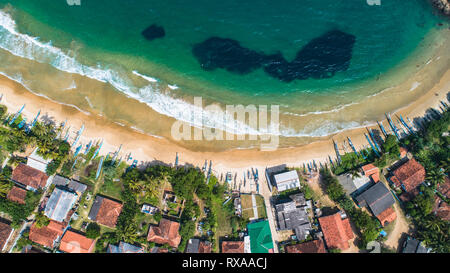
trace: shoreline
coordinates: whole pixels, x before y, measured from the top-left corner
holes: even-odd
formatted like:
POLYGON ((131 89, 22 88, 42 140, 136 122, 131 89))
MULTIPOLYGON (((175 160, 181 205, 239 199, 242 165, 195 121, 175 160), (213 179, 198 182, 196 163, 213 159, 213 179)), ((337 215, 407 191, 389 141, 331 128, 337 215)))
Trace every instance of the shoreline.
MULTIPOLYGON (((186 120, 186 107, 190 107, 192 96, 187 92, 172 93, 165 88, 147 83, 141 89, 141 83, 129 85, 139 90, 124 93, 118 82, 89 77, 78 71, 83 68, 96 69, 76 62, 75 68, 66 69, 42 62, 34 55, 23 58, 21 54, 11 53, 11 49, 5 52, 5 66, 1 68, 5 74, 25 79, 24 84, 33 92, 40 93, 58 102, 75 105, 82 111, 94 114, 102 114, 109 119, 143 132, 171 140, 170 127, 175 120, 186 120)), ((277 102, 279 106, 289 105, 289 110, 296 108, 293 114, 281 112, 281 128, 280 133, 284 135, 280 140, 280 147, 294 147, 321 140, 328 139, 332 135, 343 132, 358 126, 363 127, 378 119, 382 118, 384 113, 402 107, 427 91, 440 78, 443 69, 433 64, 433 70, 427 70, 431 73, 410 83, 408 89, 418 83, 409 93, 404 85, 398 86, 396 82, 403 83, 405 75, 415 77, 419 66, 427 65, 433 58, 421 59, 408 57, 386 72, 354 86, 350 85, 344 89, 353 90, 351 95, 344 95, 350 92, 346 90, 342 93, 330 94, 321 93, 313 94, 306 93, 295 99, 295 103, 287 104, 277 102), (391 96, 394 91, 401 96, 391 96), (372 107, 376 104, 381 108, 372 107), (302 101, 308 102, 303 106, 302 101)), ((209 150, 222 151, 243 147, 247 150, 260 145, 251 141, 222 143, 204 142, 200 145, 187 141, 175 143, 187 149, 205 151, 209 150)), ((445 45, 450 45, 449 33, 445 30, 430 30, 423 40, 411 54, 419 56, 432 53, 438 41, 432 37, 442 35, 447 38, 445 45)), ((221 98, 208 100, 206 95, 204 103, 224 105, 221 98)), ((219 120, 212 113, 207 121, 215 122, 219 120)), ((448 55, 444 51, 443 58, 448 65, 448 55)), ((240 100, 236 97, 237 102, 245 104, 254 103, 240 100)), ((122 55, 115 54, 110 56, 122 59, 122 55)), ((62 54, 64 61, 71 54, 62 54)), ((169 73, 171 83, 174 75, 169 73)), ((100 71, 110 75, 106 69, 100 71)))
MULTIPOLYGON (((242 174, 252 168, 257 168, 262 176, 266 167, 281 164, 285 164, 290 167, 302 167, 302 163, 313 162, 328 162, 328 155, 335 159, 335 155, 332 138, 338 143, 341 155, 343 152, 342 143, 347 137, 351 137, 353 143, 357 148, 367 144, 364 134, 366 128, 349 129, 320 140, 304 145, 286 148, 280 148, 274 151, 260 151, 256 149, 234 149, 218 152, 193 151, 181 146, 161 137, 148 135, 131 128, 109 120, 102 116, 79 111, 76 106, 66 105, 52 100, 43 95, 34 94, 19 83, 0 75, 0 93, 4 96, 0 103, 6 105, 9 113, 17 111, 22 105, 27 104, 22 114, 29 121, 33 119, 37 112, 41 110, 41 117, 49 118, 56 123, 60 123, 67 119, 67 126, 71 126, 69 142, 72 142, 76 133, 84 123, 85 129, 79 142, 85 145, 91 140, 96 141, 105 140, 99 155, 104 155, 116 151, 122 143, 123 147, 119 156, 123 158, 130 153, 133 158, 139 161, 138 166, 144 163, 161 162, 168 164, 174 164, 176 155, 178 152, 180 165, 187 163, 201 168, 206 160, 212 160, 213 165, 212 172, 219 178, 227 172, 237 173, 236 184, 242 182, 243 178, 242 174)), ((412 119, 422 116, 430 106, 439 109, 440 100, 447 101, 447 95, 450 90, 450 70, 447 70, 442 78, 434 86, 414 101, 390 114, 399 114, 412 119)), ((248 192, 255 190, 256 186, 249 181, 241 191, 248 192)), ((386 126, 388 122, 380 120, 386 126)), ((367 128, 374 128, 377 126, 367 126, 367 128)), ((348 146, 346 151, 351 152, 348 146)), ((126 163, 131 164, 132 160, 126 163)))

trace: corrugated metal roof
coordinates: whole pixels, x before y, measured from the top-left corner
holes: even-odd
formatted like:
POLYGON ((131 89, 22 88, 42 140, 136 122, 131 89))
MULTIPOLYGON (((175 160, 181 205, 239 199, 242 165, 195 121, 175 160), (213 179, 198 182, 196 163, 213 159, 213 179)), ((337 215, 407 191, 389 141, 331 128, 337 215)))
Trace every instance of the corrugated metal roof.
POLYGON ((76 194, 56 187, 50 197, 46 205, 45 210, 45 215, 51 219, 60 222, 64 221, 68 213, 72 208, 76 201, 78 197, 76 194))
POLYGON ((361 194, 356 198, 359 204, 363 204, 363 200, 365 201, 367 206, 369 206, 374 215, 378 215, 393 205, 395 201, 392 195, 389 190, 382 182, 378 182, 369 188, 361 194))

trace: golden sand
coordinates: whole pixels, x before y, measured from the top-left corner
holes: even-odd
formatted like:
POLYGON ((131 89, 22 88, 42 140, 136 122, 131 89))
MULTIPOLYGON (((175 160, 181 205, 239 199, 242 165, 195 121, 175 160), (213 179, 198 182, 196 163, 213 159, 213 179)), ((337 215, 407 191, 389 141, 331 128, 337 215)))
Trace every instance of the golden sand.
MULTIPOLYGON (((219 152, 197 151, 178 145, 172 141, 160 137, 150 136, 132 129, 126 126, 122 126, 96 114, 91 114, 83 112, 72 106, 61 104, 44 97, 32 93, 19 84, 4 77, 0 77, 0 93, 4 95, 1 103, 7 106, 10 113, 18 110, 22 105, 27 104, 22 114, 30 121, 36 114, 41 109, 41 117, 47 117, 59 123, 67 119, 71 129, 69 141, 73 141, 76 133, 84 123, 85 129, 80 139, 80 143, 86 144, 91 140, 105 141, 100 154, 104 155, 110 152, 115 152, 121 144, 124 144, 120 155, 124 158, 128 153, 141 164, 158 161, 173 164, 177 153, 179 153, 179 164, 188 163, 201 167, 204 165, 205 160, 213 160, 213 173, 219 177, 229 171, 237 175, 237 183, 243 180, 243 173, 252 167, 258 169, 261 177, 265 167, 280 164, 299 167, 308 162, 327 162, 329 154, 334 159, 335 154, 331 138, 341 144, 347 137, 351 137, 353 144, 358 147, 368 146, 364 134, 367 130, 363 128, 348 130, 327 138, 309 144, 296 147, 278 149, 274 151, 261 151, 257 149, 235 149, 219 152)), ((428 108, 433 107, 439 109, 440 100, 447 101, 447 96, 450 89, 450 70, 447 69, 442 78, 427 92, 395 113, 412 118, 422 116, 428 108)), ((245 188, 241 188, 242 191, 250 191, 255 186, 248 182, 245 188)), ((408 86, 418 80, 413 78, 404 85, 408 86)), ((340 145, 341 153, 344 152, 342 145, 340 145)), ((387 128, 387 121, 382 122, 387 128)), ((350 152, 348 146, 346 151, 350 152)))

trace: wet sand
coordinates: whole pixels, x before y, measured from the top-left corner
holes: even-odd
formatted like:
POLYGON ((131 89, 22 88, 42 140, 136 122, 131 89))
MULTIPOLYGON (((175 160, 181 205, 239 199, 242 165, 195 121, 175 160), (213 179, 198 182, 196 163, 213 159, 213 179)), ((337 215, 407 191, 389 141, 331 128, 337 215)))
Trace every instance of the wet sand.
MULTIPOLYGON (((37 112, 41 109, 41 118, 48 118, 58 123, 68 120, 68 126, 71 126, 69 141, 73 142, 77 132, 83 123, 86 126, 79 143, 86 145, 90 140, 99 141, 103 139, 104 143, 100 154, 104 155, 110 152, 114 152, 123 144, 119 157, 125 158, 128 153, 141 164, 157 161, 174 164, 177 151, 179 155, 179 164, 188 163, 199 167, 203 167, 205 160, 213 160, 213 173, 219 177, 229 171, 237 175, 236 185, 243 181, 243 173, 252 167, 259 169, 259 176, 263 177, 265 167, 280 164, 286 164, 291 167, 300 167, 307 162, 328 162, 328 156, 335 158, 334 148, 331 138, 338 142, 342 154, 344 150, 342 143, 347 137, 351 137, 353 144, 357 147, 368 146, 364 134, 367 130, 363 128, 348 130, 312 143, 295 147, 285 148, 280 148, 274 151, 261 151, 257 149, 234 149, 217 152, 191 150, 166 139, 145 134, 126 126, 122 126, 99 115, 80 111, 75 107, 58 103, 43 96, 33 94, 18 83, 1 76, 0 81, 0 94, 4 94, 1 103, 7 106, 10 113, 17 111, 22 105, 27 104, 22 114, 29 121, 33 119, 37 112)), ((411 119, 422 116, 428 108, 433 107, 439 110, 440 100, 447 101, 447 95, 450 90, 450 70, 447 69, 443 76, 429 91, 395 113, 411 119)), ((246 187, 241 186, 241 191, 247 192, 255 189, 255 184, 247 180, 246 187)), ((404 86, 410 86, 418 80, 411 78, 404 86)), ((387 121, 383 121, 384 126, 388 127, 387 121)), ((345 151, 351 152, 350 148, 346 147, 345 151)))

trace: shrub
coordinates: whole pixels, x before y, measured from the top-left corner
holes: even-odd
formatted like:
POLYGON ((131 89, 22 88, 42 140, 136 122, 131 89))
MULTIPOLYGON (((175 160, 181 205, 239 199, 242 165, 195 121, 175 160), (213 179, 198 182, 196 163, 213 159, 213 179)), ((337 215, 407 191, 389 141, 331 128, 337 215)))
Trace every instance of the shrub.
POLYGON ((93 222, 94 223, 90 223, 86 229, 86 237, 88 238, 95 239, 99 237, 100 236, 100 232, 101 228, 100 227, 97 223, 93 222))

